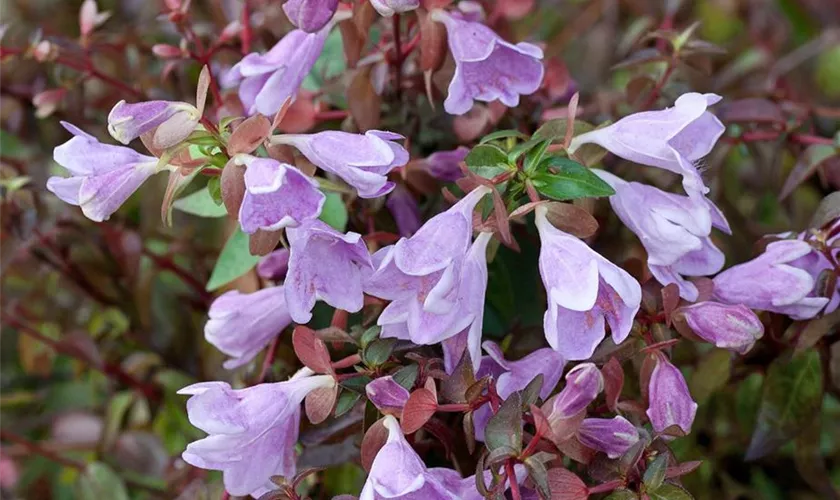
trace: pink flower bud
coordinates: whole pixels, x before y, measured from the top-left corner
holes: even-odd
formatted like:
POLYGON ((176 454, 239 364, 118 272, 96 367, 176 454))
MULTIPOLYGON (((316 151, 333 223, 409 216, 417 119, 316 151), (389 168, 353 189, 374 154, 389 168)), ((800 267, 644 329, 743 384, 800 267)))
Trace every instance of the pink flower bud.
POLYGON ((676 425, 687 435, 690 431, 698 405, 692 398, 685 379, 679 369, 661 354, 657 354, 656 364, 651 374, 648 390, 649 394, 649 408, 646 412, 655 431, 661 432, 670 427, 676 425))
POLYGON ((79 24, 81 36, 84 38, 88 37, 93 31, 94 29, 102 24, 110 17, 111 13, 107 11, 100 13, 95 0, 85 0, 82 5, 79 15, 79 24))
POLYGON ((720 348, 729 349, 744 354, 750 350, 757 339, 761 338, 764 332, 763 324, 752 310, 743 305, 726 305, 714 302, 703 302, 679 309, 688 325, 696 335, 720 348))
POLYGON ((566 385, 553 401, 551 414, 563 418, 572 417, 586 408, 598 395, 603 389, 604 384, 603 377, 599 369, 592 363, 583 363, 576 366, 566 374, 566 385))
POLYGON ((153 53, 160 58, 169 59, 179 58, 182 57, 183 53, 181 49, 172 45, 166 44, 155 44, 152 48, 153 53))
POLYGON ((58 107, 67 91, 63 89, 52 89, 43 91, 35 95, 32 100, 33 105, 36 107, 36 117, 41 118, 45 118, 51 115, 58 107))
POLYGON ((39 62, 47 62, 55 60, 57 58, 59 50, 57 46, 46 40, 41 40, 32 50, 33 57, 39 62))

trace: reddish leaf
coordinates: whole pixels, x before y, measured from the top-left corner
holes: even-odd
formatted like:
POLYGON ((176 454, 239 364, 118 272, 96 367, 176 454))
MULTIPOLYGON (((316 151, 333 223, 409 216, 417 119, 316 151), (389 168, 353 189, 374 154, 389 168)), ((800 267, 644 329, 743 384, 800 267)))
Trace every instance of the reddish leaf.
POLYGON ((558 229, 583 239, 590 237, 595 234, 599 226, 596 219, 586 210, 573 204, 556 202, 549 202, 546 216, 549 222, 558 229))
POLYGON ((374 66, 368 65, 357 70, 347 89, 347 100, 350 113, 358 128, 362 132, 372 129, 378 128, 380 122, 381 98, 376 92, 371 80, 371 71, 374 66))
POLYGON ((530 407, 530 411, 533 417, 537 435, 551 439, 552 433, 551 425, 545 415, 540 408, 532 404, 530 407))
POLYGON ((800 157, 796 164, 786 179, 779 196, 780 201, 784 199, 788 196, 802 183, 806 180, 819 168, 823 165, 833 161, 837 161, 838 153, 838 148, 827 145, 818 144, 809 146, 800 157))
POLYGON ((206 102, 207 94, 212 78, 209 67, 204 65, 200 73, 196 88, 196 107, 201 115, 203 114, 206 102))
POLYGON ((295 353, 299 360, 305 365, 317 373, 332 373, 330 356, 326 346, 322 340, 318 338, 314 331, 306 326, 299 325, 293 330, 292 342, 295 353))
POLYGON ((615 357, 611 357, 609 361, 603 366, 601 370, 604 381, 604 388, 606 399, 606 404, 611 411, 615 412, 624 383, 624 373, 620 363, 615 357))
POLYGON ((267 231, 260 229, 249 237, 249 250, 252 255, 257 255, 264 256, 269 254, 275 249, 283 234, 281 230, 275 231, 267 231))
POLYGON ((548 482, 551 493, 551 500, 584 500, 589 497, 588 488, 584 482, 575 474, 564 468, 553 468, 548 471, 548 482))
POLYGON ((428 389, 422 388, 414 391, 410 396, 403 410, 401 418, 401 425, 405 434, 410 434, 415 432, 421 428, 434 414, 437 408, 437 402, 435 396, 428 389))
POLYGON ((242 153, 251 154, 260 144, 264 142, 271 132, 271 122, 264 116, 260 114, 255 114, 239 124, 233 132, 228 140, 227 149, 230 155, 242 153))
POLYGON ((568 148, 574 134, 574 124, 577 113, 579 98, 579 93, 575 93, 569 101, 567 109, 568 114, 567 117, 567 127, 563 143, 564 147, 568 148))
POLYGON ((720 120, 726 123, 760 122, 783 123, 785 118, 779 106, 771 101, 761 98, 748 98, 738 100, 722 102, 716 108, 716 113, 720 120))
POLYGON ((418 16, 420 19, 420 67, 423 72, 433 72, 439 69, 443 64, 447 55, 446 40, 446 30, 444 25, 431 19, 427 12, 419 9, 418 16))
POLYGON ((324 421, 331 414, 336 402, 338 391, 338 384, 331 387, 323 387, 316 389, 308 394, 305 399, 305 409, 307 417, 312 424, 318 424, 324 421))
POLYGON ((374 460, 379 451, 386 443, 389 433, 388 429, 384 425, 384 419, 380 419, 369 428, 365 434, 361 444, 360 457, 361 464, 366 471, 370 472, 371 467, 374 460))
POLYGON ((571 459, 583 464, 588 464, 596 454, 596 452, 580 443, 576 437, 572 437, 572 438, 557 444, 558 449, 565 455, 571 459))
POLYGON ((696 470, 704 462, 700 461, 688 461, 690 462, 685 462, 672 467, 667 468, 665 474, 665 479, 670 479, 680 477, 688 474, 696 470))
POLYGON ((245 170, 244 166, 238 165, 232 160, 229 160, 223 170, 220 179, 220 186, 222 199, 227 211, 230 215, 235 217, 239 212, 240 206, 244 198, 246 188, 244 178, 245 170))
MULTIPOLYGON (((312 93, 305 91, 300 91, 295 101, 289 107, 284 116, 276 128, 282 132, 291 134, 296 133, 303 133, 313 128, 317 124, 316 116, 317 110, 312 98, 312 93)), ((284 162, 289 163, 289 161, 284 162)))
POLYGON ((679 304, 680 299, 679 290, 675 283, 671 283, 666 286, 661 291, 663 307, 666 319, 666 324, 670 327, 672 319, 672 314, 673 312, 679 304))

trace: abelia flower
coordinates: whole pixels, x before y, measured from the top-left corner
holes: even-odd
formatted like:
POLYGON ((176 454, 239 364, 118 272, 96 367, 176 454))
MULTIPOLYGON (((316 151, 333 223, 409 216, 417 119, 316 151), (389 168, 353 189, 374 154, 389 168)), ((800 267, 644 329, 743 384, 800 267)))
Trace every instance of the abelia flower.
POLYGON ((645 165, 662 168, 682 175, 684 188, 688 194, 702 194, 708 192, 696 168, 695 164, 708 154, 725 129, 724 125, 706 109, 721 100, 721 96, 713 94, 685 93, 676 100, 674 107, 661 110, 636 113, 623 118, 611 125, 579 135, 572 140, 568 151, 572 153, 584 144, 595 143, 624 159, 645 165))
MULTIPOLYGON (((835 272, 834 266, 825 253, 812 246, 811 252, 790 262, 790 266, 806 271, 815 281, 815 287, 808 297, 815 297, 822 296, 827 297, 829 301, 821 312, 826 315, 835 311, 840 305, 840 279, 836 284, 833 290, 818 290, 820 279, 824 272, 835 272)), ((840 261, 840 218, 824 230, 824 241, 825 251, 830 253, 835 261, 840 261)), ((782 234, 777 236, 788 238, 793 237, 805 241, 813 236, 808 231, 797 234, 791 233, 782 234)))
POLYGON ((673 283, 678 286, 681 297, 689 301, 696 301, 700 293, 695 286, 683 276, 706 276, 717 272, 724 266, 725 256, 714 244, 710 237, 712 226, 731 234, 729 226, 720 210, 710 201, 702 196, 687 196, 664 192, 654 187, 635 182, 627 182, 605 171, 595 169, 595 173, 615 190, 615 194, 609 197, 612 208, 625 225, 638 236, 648 255, 648 266, 653 276, 663 285, 673 283))
POLYGON ((387 174, 395 168, 407 164, 410 154, 401 146, 393 141, 404 139, 401 135, 386 131, 370 130, 363 134, 355 134, 338 131, 326 131, 314 134, 304 135, 293 134, 272 136, 271 144, 284 144, 294 146, 310 161, 319 167, 340 177, 346 182, 356 188, 361 198, 375 198, 388 193, 394 188, 394 183, 387 180, 387 174))
POLYGON ((338 0, 288 0, 283 6, 283 10, 292 24, 296 27, 308 33, 313 33, 322 29, 332 18, 338 6, 338 0))
POLYGON ((417 9, 420 5, 420 0, 371 0, 371 4, 380 15, 384 17, 390 17, 397 13, 402 13, 411 11, 417 9))
POLYGON ((203 113, 194 106, 184 102, 176 102, 157 100, 129 104, 122 100, 113 107, 108 117, 108 130, 112 137, 124 145, 146 133, 153 132, 152 142, 156 147, 164 149, 177 145, 187 138, 195 129, 203 113))
POLYGON ((401 414, 402 410, 409 398, 410 392, 394 380, 392 376, 388 376, 380 377, 375 379, 366 385, 365 390, 368 400, 376 406, 382 413, 401 414))
MULTIPOLYGON (((497 343, 486 341, 481 345, 488 355, 481 360, 481 364, 476 373, 476 379, 490 375, 496 380, 496 390, 499 396, 505 399, 515 392, 522 390, 538 376, 542 375, 543 379, 539 394, 544 399, 548 397, 556 386, 562 374, 566 361, 562 356, 552 349, 548 348, 539 349, 516 361, 507 361, 497 343)), ((492 413, 488 403, 474 411, 475 438, 480 441, 484 441, 484 431, 492 413)))
POLYGON ((422 224, 419 207, 417 202, 409 190, 404 185, 398 184, 388 197, 386 204, 396 223, 400 235, 404 237, 409 237, 417 231, 422 224))
POLYGON ((641 302, 641 286, 625 271, 601 256, 579 239, 555 228, 547 219, 547 207, 539 205, 536 209, 536 223, 541 241, 539 268, 548 296, 548 308, 544 317, 544 330, 549 345, 569 360, 582 360, 590 357, 605 335, 605 322, 609 324, 613 341, 618 344, 628 337, 641 302))
MULTIPOLYGON (((427 468, 418 455, 406 441, 398 421, 391 415, 384 417, 383 424, 388 431, 388 437, 384 446, 378 451, 360 496, 358 500, 382 500, 391 499, 414 500, 481 500, 485 498, 477 491, 475 475, 463 479, 456 470, 444 468, 427 468)), ((525 468, 518 465, 515 469, 516 480, 522 482, 527 475, 525 468)), ((489 483, 491 471, 485 471, 485 482, 489 483)))
POLYGON ((222 471, 226 492, 237 496, 252 495, 256 497, 274 488, 270 478, 275 475, 291 478, 295 473, 295 445, 297 441, 300 422, 300 402, 314 389, 335 386, 335 379, 330 375, 311 376, 311 370, 305 369, 287 382, 262 384, 234 391, 226 382, 201 382, 181 389, 178 393, 191 396, 187 403, 187 412, 190 423, 208 434, 206 438, 190 443, 182 455, 183 460, 198 468, 222 471))
POLYGON ((659 352, 656 356, 656 363, 649 380, 648 393, 649 406, 646 412, 655 431, 661 432, 676 424, 685 434, 690 433, 698 405, 692 398, 685 379, 679 369, 659 352))
POLYGON ((224 362, 224 368, 233 369, 248 363, 266 346, 292 322, 286 307, 285 291, 282 286, 266 288, 252 293, 243 293, 233 290, 225 293, 214 300, 208 312, 209 319, 204 328, 205 339, 221 351, 233 358, 224 362))
POLYGON ((810 319, 817 315, 829 302, 829 298, 812 296, 816 281, 809 272, 793 265, 811 254, 813 248, 807 242, 799 240, 783 240, 770 243, 762 254, 752 260, 732 267, 718 274, 714 279, 714 298, 728 304, 742 304, 751 309, 769 311, 787 315, 796 320, 810 319))
POLYGON ((382 311, 377 323, 384 328, 380 336, 405 339, 421 345, 437 344, 467 329, 469 349, 475 368, 479 364, 481 324, 487 277, 485 251, 491 235, 485 232, 470 246, 472 231, 472 213, 476 205, 490 189, 482 186, 470 193, 448 210, 430 219, 410 238, 403 238, 394 245, 379 250, 373 257, 376 270, 365 283, 366 293, 392 302, 382 311))
POLYGON ((307 33, 301 30, 295 30, 289 33, 279 41, 265 54, 252 53, 247 55, 222 76, 221 83, 226 88, 239 87, 238 94, 244 108, 249 115, 260 113, 267 116, 273 116, 278 112, 287 99, 294 99, 303 80, 309 73, 321 53, 330 28, 328 25, 316 33, 307 33))
POLYGON ((754 312, 743 304, 727 305, 710 301, 706 301, 689 306, 680 308, 678 313, 685 319, 686 323, 696 335, 720 348, 732 350, 741 354, 746 354, 753 346, 756 341, 763 336, 764 326, 754 312))
POLYGON ((304 174, 293 166, 268 158, 260 158, 248 155, 240 154, 233 157, 236 164, 246 166, 244 177, 245 193, 239 211, 238 218, 243 231, 252 234, 260 230, 275 231, 288 227, 296 227, 303 223, 317 218, 321 212, 326 197, 318 188, 317 182, 304 174))
POLYGON ((461 115, 469 111, 475 100, 487 102, 498 100, 508 107, 516 107, 519 103, 520 95, 528 95, 538 91, 545 71, 542 63, 543 52, 539 47, 528 43, 511 44, 502 39, 488 27, 480 23, 467 20, 458 13, 452 14, 442 10, 434 10, 431 15, 433 20, 443 23, 447 29, 449 47, 456 64, 455 74, 449 86, 448 95, 444 103, 445 110, 450 114, 461 115))
POLYGON ((583 445, 606 454, 609 458, 614 459, 624 455, 640 438, 639 432, 634 425, 619 415, 611 419, 599 418, 590 418, 584 419, 577 431, 577 438, 583 445))
POLYGON ((281 248, 271 252, 260 260, 256 267, 257 274, 263 279, 275 281, 282 281, 285 277, 288 270, 289 256, 289 250, 285 248, 281 248))
POLYGON ((424 163, 427 171, 434 177, 443 181, 452 182, 464 176, 464 174, 460 167, 460 163, 463 162, 471 150, 464 146, 460 146, 454 150, 436 152, 427 157, 424 163))
POLYGON ((587 406, 593 402, 604 388, 604 381, 600 370, 592 363, 581 363, 568 372, 565 377, 566 383, 562 391, 551 399, 548 414, 549 418, 564 419, 573 417, 584 411, 587 406))
POLYGON ((364 298, 362 289, 363 277, 373 271, 370 255, 360 234, 353 232, 341 233, 319 220, 313 220, 296 228, 288 228, 287 235, 290 246, 290 255, 288 271, 284 286, 286 293, 286 302, 291 316, 295 322, 302 324, 309 322, 312 316, 311 312, 317 300, 322 300, 334 307, 353 313, 362 310, 364 298))
POLYGON ((63 201, 72 205, 79 206, 86 217, 97 222, 106 220, 151 176, 159 171, 158 158, 140 154, 130 148, 100 143, 96 138, 67 122, 62 122, 62 126, 75 136, 54 149, 53 159, 60 165, 70 171, 71 176, 66 178, 55 176, 48 178, 46 188, 63 201))

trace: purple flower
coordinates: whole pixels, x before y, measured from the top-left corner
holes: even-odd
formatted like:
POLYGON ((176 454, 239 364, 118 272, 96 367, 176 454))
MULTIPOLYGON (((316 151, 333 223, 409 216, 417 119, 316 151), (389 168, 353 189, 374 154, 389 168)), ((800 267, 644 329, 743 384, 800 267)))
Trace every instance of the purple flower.
POLYGON ((294 99, 301 84, 320 55, 329 31, 329 25, 316 33, 307 33, 301 30, 295 30, 289 33, 265 54, 252 53, 247 55, 223 76, 221 82, 228 89, 239 85, 239 97, 248 114, 260 113, 269 116, 275 115, 287 99, 294 99))
MULTIPOLYGON (((548 348, 539 349, 517 361, 507 361, 498 345, 487 340, 481 345, 488 354, 481 361, 480 367, 476 373, 476 378, 480 378, 490 375, 496 380, 496 387, 498 395, 505 399, 515 392, 522 390, 539 375, 543 375, 543 380, 540 390, 540 397, 544 399, 549 396, 561 377, 566 361, 562 356, 552 349, 548 348)), ((475 438, 480 441, 484 441, 484 431, 492 413, 488 403, 474 411, 475 438)))
POLYGON ((716 227, 727 233, 732 233, 727 222, 718 208, 703 196, 687 196, 664 192, 654 187, 634 182, 627 182, 603 170, 593 170, 596 174, 613 187, 616 193, 609 198, 614 211, 626 226, 637 235, 648 254, 648 267, 655 278, 664 285, 675 283, 679 288, 680 296, 689 301, 697 300, 699 293, 695 285, 682 276, 704 276, 716 273, 722 268, 725 258, 723 253, 715 247, 710 237, 712 227, 716 227))
POLYGON ((209 319, 204 330, 206 340, 220 350, 233 358, 224 363, 224 368, 233 369, 249 362, 275 337, 292 322, 286 307, 285 291, 282 286, 261 289, 255 293, 244 294, 237 291, 229 291, 215 299, 208 312, 209 319))
MULTIPOLYGON (((377 323, 383 327, 381 336, 405 339, 421 345, 437 344, 466 330, 467 344, 475 369, 480 361, 480 341, 484 296, 487 280, 485 251, 491 235, 483 232, 470 247, 472 232, 472 212, 478 202, 489 190, 485 187, 479 187, 471 192, 450 209, 430 219, 410 238, 403 238, 394 245, 379 250, 373 257, 376 270, 365 283, 366 293, 392 302, 382 311, 377 323)), ((451 362, 457 364, 458 358, 451 362)))
POLYGON ((400 414, 410 395, 409 391, 398 383, 390 376, 379 377, 367 384, 365 388, 367 397, 381 412, 385 413, 400 414))
POLYGON ((579 239, 555 228, 547 219, 547 207, 539 205, 536 209, 536 223, 542 244, 539 260, 539 268, 547 292, 549 305, 544 317, 544 329, 549 345, 570 360, 588 359, 605 336, 605 322, 609 324, 613 341, 618 344, 628 337, 641 301, 641 288, 636 280, 625 271, 602 257, 579 239))
POLYGON ((386 175, 395 168, 406 164, 410 156, 402 146, 392 141, 404 139, 401 135, 386 131, 370 130, 363 134, 355 134, 338 131, 328 131, 307 135, 297 135, 293 134, 272 136, 272 144, 286 144, 294 146, 308 159, 317 166, 338 176, 357 189, 361 198, 375 198, 388 193, 393 189, 394 183, 388 181, 386 175))
POLYGON ((379 14, 385 17, 390 17, 397 13, 402 13, 417 9, 420 5, 420 0, 371 0, 371 4, 379 14))
POLYGON ((721 348, 732 350, 741 354, 746 354, 758 339, 762 337, 764 332, 764 326, 754 312, 744 305, 727 305, 706 301, 679 309, 687 324, 697 336, 721 348))
POLYGON ((112 137, 121 143, 126 144, 146 133, 154 131, 152 142, 155 146, 164 149, 171 147, 182 142, 194 131, 203 113, 194 106, 184 102, 175 102, 158 100, 128 104, 123 99, 113 107, 108 117, 108 130, 112 137))
POLYGON ((289 269, 284 284, 288 309, 295 322, 302 324, 309 322, 312 316, 311 311, 318 299, 322 300, 336 308, 355 313, 362 309, 364 300, 362 288, 363 276, 373 270, 370 255, 360 234, 352 232, 343 234, 318 220, 313 220, 297 228, 288 228, 287 233, 290 245, 289 269))
POLYGON ((566 383, 562 391, 551 399, 549 418, 566 419, 576 416, 595 400, 603 389, 604 385, 603 377, 599 369, 592 363, 581 363, 570 370, 565 377, 566 383))
POLYGON ((409 190, 404 185, 398 184, 388 197, 386 204, 396 223, 400 235, 404 237, 409 237, 418 230, 421 225, 420 211, 417 202, 409 190))
POLYGON ((275 281, 282 281, 285 277, 288 270, 289 256, 289 249, 281 248, 270 253, 262 258, 257 265, 256 269, 259 276, 264 279, 275 281))
POLYGON ((444 103, 445 110, 450 114, 461 115, 469 111, 475 100, 489 102, 499 99, 505 106, 514 107, 519 104, 519 96, 533 93, 540 87, 544 73, 544 68, 542 63, 543 53, 539 47, 528 43, 511 44, 502 39, 488 27, 478 22, 474 22, 463 19, 459 14, 452 15, 442 10, 436 10, 431 13, 433 20, 444 23, 448 36, 448 44, 456 64, 455 74, 449 86, 448 95, 444 103))
POLYGON ((830 302, 827 297, 815 297, 812 293, 815 286, 814 277, 807 271, 792 265, 810 254, 813 249, 808 243, 800 240, 784 240, 770 243, 762 254, 752 260, 732 267, 722 272, 714 278, 714 298, 728 304, 742 304, 751 309, 770 311, 787 315, 794 319, 801 320, 813 318, 830 302))
POLYGON ((595 418, 584 419, 579 428, 577 436, 579 441, 585 446, 606 453, 609 458, 616 459, 628 451, 640 438, 638 430, 631 423, 621 416, 617 416, 611 419, 595 418))
POLYGON ((296 27, 308 33, 313 33, 322 29, 332 18, 338 6, 338 0, 289 0, 283 5, 283 9, 291 23, 296 27))
POLYGON ((312 372, 306 369, 288 381, 258 385, 235 391, 226 382, 202 382, 183 388, 177 393, 192 396, 187 402, 187 413, 191 424, 210 435, 189 444, 181 457, 188 463, 199 468, 222 471, 225 488, 230 494, 239 496, 250 495, 257 496, 273 488, 270 479, 274 474, 290 478, 295 474, 295 451, 300 421, 300 403, 310 391, 323 387, 331 387, 336 383, 332 375, 309 376, 312 372))
POLYGON ((54 159, 57 163, 70 171, 72 177, 64 178, 55 176, 48 179, 46 187, 63 201, 72 205, 80 206, 85 216, 94 221, 100 222, 109 218, 147 179, 158 171, 158 158, 140 154, 129 148, 100 143, 95 137, 66 122, 61 123, 74 137, 54 149, 54 159))
POLYGON ((646 412, 655 431, 661 432, 670 427, 676 425, 686 434, 690 433, 691 428, 698 405, 691 397, 687 384, 680 370, 668 361, 666 357, 661 354, 657 354, 656 364, 651 374, 648 389, 649 406, 646 412))
POLYGON ((287 227, 296 227, 305 222, 317 218, 321 211, 326 198, 318 188, 318 183, 291 165, 267 158, 260 158, 248 155, 241 154, 234 157, 234 162, 239 165, 246 165, 244 179, 246 190, 238 215, 240 224, 244 232, 252 234, 258 230, 275 231, 287 227))
POLYGON ((454 181, 464 176, 459 164, 464 161, 470 150, 468 147, 460 146, 454 150, 448 151, 442 151, 431 154, 425 161, 425 165, 428 172, 434 177, 440 180, 450 182, 454 181))
MULTIPOLYGON (((816 297, 821 293, 826 293, 818 290, 816 285, 822 273, 826 271, 834 272, 834 268, 833 264, 824 253, 812 247, 811 252, 789 263, 790 266, 804 270, 810 274, 815 281, 815 287, 809 295, 809 297, 816 297)), ((840 261, 840 218, 834 224, 827 229, 827 235, 835 234, 826 238, 825 245, 826 249, 831 253, 835 261, 840 261)), ((840 306, 840 281, 839 280, 833 290, 829 290, 825 296, 830 300, 821 313, 826 315, 832 313, 840 306)), ((797 235, 798 239, 804 240, 809 236, 808 232, 804 232, 797 235)))
MULTIPOLYGON (((475 477, 462 478, 457 471, 445 468, 427 468, 418 455, 406 441, 398 422, 393 416, 386 416, 382 422, 389 433, 386 443, 378 452, 372 464, 371 469, 360 496, 358 500, 382 500, 391 499, 414 500, 480 500, 484 498, 477 490, 475 477)), ((525 468, 518 465, 515 469, 516 480, 520 482, 527 476, 525 468)), ((490 482, 490 471, 485 471, 485 484, 490 482)))
POLYGON ((714 94, 685 93, 677 99, 674 107, 656 111, 649 111, 632 114, 609 126, 579 135, 572 140, 569 149, 572 153, 583 144, 590 143, 598 144, 621 158, 641 164, 662 168, 683 175, 683 184, 688 194, 708 192, 694 164, 709 153, 725 128, 717 118, 707 111, 707 107, 720 101, 721 97, 714 94))

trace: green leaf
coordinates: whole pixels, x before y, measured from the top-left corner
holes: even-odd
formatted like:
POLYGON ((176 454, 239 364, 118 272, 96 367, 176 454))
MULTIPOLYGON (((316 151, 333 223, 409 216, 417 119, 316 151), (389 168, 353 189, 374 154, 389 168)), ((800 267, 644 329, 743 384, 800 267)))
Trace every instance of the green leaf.
POLYGON ((326 39, 320 55, 314 64, 311 71, 304 80, 302 87, 308 90, 317 91, 329 80, 344 73, 346 69, 346 61, 344 55, 343 44, 341 34, 338 30, 334 30, 326 39))
POLYGON ((506 447, 512 448, 518 452, 522 451, 522 437, 521 400, 519 392, 514 392, 503 403, 496 414, 491 417, 487 424, 485 431, 485 443, 490 451, 497 448, 506 447))
POLYGON ((761 373, 755 372, 744 379, 739 385, 736 393, 735 404, 735 416, 741 430, 744 434, 751 434, 755 423, 761 401, 762 389, 764 377, 761 373))
POLYGON ((549 140, 544 140, 535 147, 528 151, 523 166, 524 171, 529 174, 534 172, 542 161, 548 147, 552 142, 549 140))
POLYGON ((692 375, 689 384, 690 392, 694 397, 698 404, 702 405, 713 394, 721 388, 725 386, 730 377, 731 371, 731 359, 732 355, 727 350, 721 349, 713 349, 702 357, 696 369, 692 375))
POLYGON ((362 396, 360 393, 346 390, 339 395, 334 412, 336 418, 346 413, 352 409, 362 396))
POLYGON ((668 457, 664 454, 660 454, 648 465, 643 477, 643 481, 646 487, 650 490, 656 490, 663 484, 665 477, 666 470, 668 462, 668 457))
POLYGON ((660 486, 660 487, 652 491, 647 492, 649 500, 693 500, 694 498, 691 494, 682 487, 667 483, 660 486))
POLYGON ((380 338, 375 340, 366 346, 363 355, 364 361, 369 365, 375 367, 381 365, 387 361, 390 356, 396 342, 396 339, 390 338, 382 339, 380 338))
POLYGON ((335 229, 342 232, 346 230, 348 219, 348 214, 347 209, 342 199, 340 194, 333 192, 325 192, 326 197, 319 219, 335 229))
POLYGON ((110 500, 129 500, 128 492, 123 481, 111 468, 104 464, 99 462, 94 462, 89 464, 83 474, 80 475, 76 483, 76 498, 83 500, 100 500, 106 498, 110 500))
MULTIPOLYGON (((568 120, 565 118, 556 118, 548 121, 536 130, 532 137, 534 139, 539 139, 553 141, 565 138, 568 126, 568 120)), ((594 126, 586 122, 576 119, 573 126, 573 135, 579 135, 595 129, 594 126)))
POLYGON ((213 202, 218 205, 223 205, 223 199, 221 193, 220 176, 210 177, 206 187, 213 202))
POLYGON ((624 488, 613 491, 607 498, 606 496, 605 500, 638 500, 639 496, 634 492, 630 490, 624 488))
POLYGON ((238 226, 230 237, 223 248, 216 263, 206 287, 208 291, 215 290, 250 271, 257 263, 260 259, 260 256, 255 256, 250 253, 249 246, 249 237, 238 226))
MULTIPOLYGON (((519 158, 524 154, 530 151, 545 141, 545 139, 537 138, 532 138, 527 141, 520 143, 513 147, 507 155, 507 162, 512 165, 516 163, 519 158)), ((550 141, 548 141, 549 145, 550 141)))
POLYGON ((568 158, 553 156, 544 160, 538 168, 539 172, 532 177, 532 182, 535 188, 542 194, 555 200, 564 201, 588 197, 601 197, 614 195, 615 191, 588 168, 568 158), (548 168, 554 169, 557 173, 551 173, 548 168))
POLYGON ((511 169, 507 159, 507 154, 500 147, 490 144, 482 144, 472 149, 469 154, 465 157, 465 162, 470 169, 476 174, 489 179, 507 170, 511 169))
POLYGON ((526 139, 528 136, 522 133, 517 130, 509 129, 504 130, 498 130, 491 133, 485 136, 480 140, 479 144, 484 144, 496 140, 509 138, 526 139))
POLYGON ((208 217, 213 218, 226 216, 227 212, 224 205, 218 205, 211 195, 209 189, 205 187, 177 200, 173 204, 173 208, 177 209, 184 212, 201 217, 208 217))
POLYGON ((403 367, 393 374, 392 379, 407 390, 411 391, 415 383, 418 376, 419 368, 417 364, 411 364, 403 367))
POLYGON ((122 425, 126 413, 131 405, 135 400, 135 391, 123 391, 116 394, 111 397, 107 408, 105 420, 105 428, 102 437, 102 449, 110 449, 111 445, 115 443, 122 425))
POLYGON ((371 377, 364 375, 358 375, 360 376, 353 377, 346 379, 341 382, 341 386, 351 391, 354 391, 360 393, 364 393, 366 385, 372 381, 371 377))
POLYGON ((530 456, 524 460, 524 464, 528 472, 528 476, 533 480, 541 497, 547 499, 551 498, 552 494, 549 482, 548 471, 544 463, 535 456, 530 456))
POLYGON ((755 430, 746 454, 746 460, 754 460, 770 453, 800 433, 806 425, 811 423, 821 407, 823 390, 823 377, 819 353, 815 350, 811 349, 789 359, 785 356, 778 358, 770 365, 765 382, 755 430))
POLYGON ((378 338, 381 332, 381 326, 374 325, 363 332, 360 338, 360 344, 364 347, 378 338))

